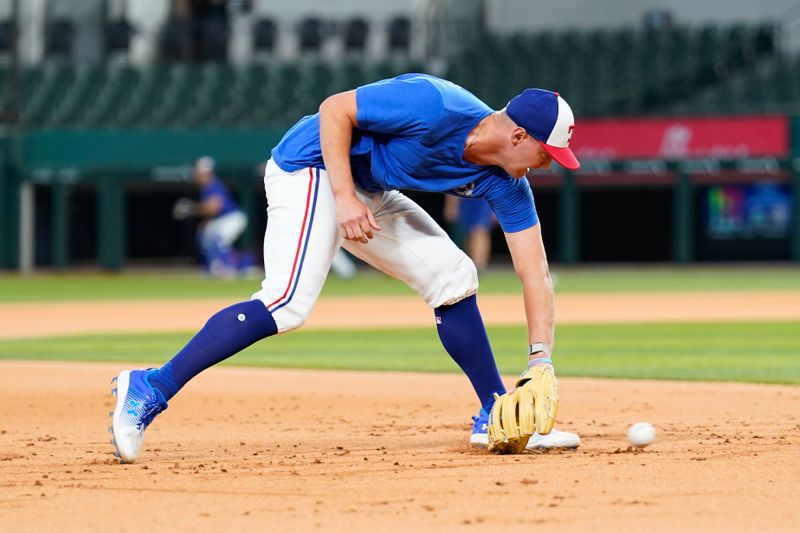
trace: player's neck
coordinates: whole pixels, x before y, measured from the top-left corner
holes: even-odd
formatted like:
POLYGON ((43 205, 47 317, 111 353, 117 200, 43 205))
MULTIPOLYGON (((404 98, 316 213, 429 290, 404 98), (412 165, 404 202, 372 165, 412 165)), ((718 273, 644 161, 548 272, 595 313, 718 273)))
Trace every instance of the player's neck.
POLYGON ((498 154, 501 143, 496 131, 497 127, 496 113, 493 113, 480 121, 473 129, 467 137, 464 148, 463 159, 473 164, 482 165, 500 165, 498 154))

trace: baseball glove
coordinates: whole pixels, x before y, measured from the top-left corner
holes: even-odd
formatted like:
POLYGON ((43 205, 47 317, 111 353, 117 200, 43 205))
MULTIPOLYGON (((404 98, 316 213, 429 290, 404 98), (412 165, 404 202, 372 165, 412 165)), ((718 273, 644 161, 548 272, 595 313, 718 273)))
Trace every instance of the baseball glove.
POLYGON ((177 199, 173 206, 172 215, 175 220, 184 220, 198 215, 199 209, 198 203, 188 198, 184 197, 177 199))
POLYGON ((534 431, 542 435, 548 434, 554 426, 558 403, 558 385, 551 365, 537 365, 528 368, 519 378, 513 391, 501 395, 495 394, 495 401, 489 416, 488 431, 489 451, 497 454, 522 453, 525 449, 534 431))

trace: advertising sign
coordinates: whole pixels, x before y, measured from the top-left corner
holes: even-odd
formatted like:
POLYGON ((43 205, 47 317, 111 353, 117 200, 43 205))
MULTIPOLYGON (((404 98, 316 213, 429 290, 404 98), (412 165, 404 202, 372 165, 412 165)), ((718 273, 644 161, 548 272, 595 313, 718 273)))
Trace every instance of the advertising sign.
POLYGON ((673 160, 697 158, 729 159, 767 157, 786 157, 789 152, 789 122, 786 117, 770 116, 746 116, 742 117, 701 117, 638 119, 578 120, 572 137, 571 146, 578 158, 587 160, 598 159, 606 160, 619 159, 662 159, 673 160))

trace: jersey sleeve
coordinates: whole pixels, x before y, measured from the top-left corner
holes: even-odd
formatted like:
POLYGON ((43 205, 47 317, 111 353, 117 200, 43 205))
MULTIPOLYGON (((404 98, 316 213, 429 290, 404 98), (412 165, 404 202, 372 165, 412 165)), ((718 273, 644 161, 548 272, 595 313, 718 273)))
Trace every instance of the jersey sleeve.
POLYGON ((534 226, 539 222, 530 185, 526 178, 518 179, 496 177, 488 181, 485 192, 481 195, 487 200, 504 232, 511 233, 521 231, 534 226))
POLYGON ((214 180, 205 187, 201 188, 200 197, 201 201, 205 201, 214 196, 220 195, 224 195, 224 190, 221 185, 218 181, 214 180))
POLYGON ((420 135, 429 132, 435 125, 444 111, 441 96, 436 88, 428 81, 418 78, 405 78, 401 76, 358 87, 356 91, 358 129, 389 135, 420 135))

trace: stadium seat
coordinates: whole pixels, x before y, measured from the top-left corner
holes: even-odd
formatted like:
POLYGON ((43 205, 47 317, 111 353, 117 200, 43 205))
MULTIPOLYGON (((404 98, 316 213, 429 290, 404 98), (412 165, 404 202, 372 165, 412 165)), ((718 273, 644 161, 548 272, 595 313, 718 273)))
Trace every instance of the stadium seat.
POLYGON ((120 108, 110 121, 110 125, 119 127, 142 126, 151 123, 150 118, 156 107, 160 104, 166 87, 170 82, 170 68, 165 66, 155 66, 141 70, 141 76, 135 90, 131 92, 130 96, 127 100, 125 106, 120 108))
POLYGON ((62 99, 65 93, 64 88, 70 84, 73 73, 73 69, 61 61, 52 61, 44 64, 41 68, 41 76, 29 86, 31 90, 29 97, 25 99, 22 112, 26 122, 33 125, 42 125, 55 107, 62 99))
POLYGON ((186 20, 175 18, 171 18, 164 25, 161 31, 160 38, 160 53, 162 61, 173 62, 186 61, 190 59, 190 27, 186 20))
POLYGON ((335 91, 339 92, 353 89, 368 82, 363 66, 362 61, 351 60, 342 63, 341 68, 337 69, 334 87, 335 91))
POLYGON ((269 108, 270 99, 266 100, 261 96, 269 91, 270 74, 268 68, 262 64, 252 64, 235 70, 229 91, 228 97, 220 109, 215 115, 217 124, 232 126, 247 126, 253 124, 253 113, 259 113, 268 115, 272 112, 269 108))
POLYGON ((169 71, 168 83, 163 87, 162 97, 147 121, 150 125, 166 127, 181 125, 182 119, 187 112, 196 104, 198 93, 202 91, 201 82, 202 82, 201 67, 193 64, 179 64, 173 66, 169 71))
POLYGON ((408 53, 410 48, 411 36, 411 22, 409 18, 405 16, 396 16, 389 21, 388 28, 388 47, 390 52, 395 53, 408 53))
POLYGON ((58 19, 48 22, 45 26, 45 57, 52 59, 57 58, 64 59, 69 58, 72 52, 74 36, 74 29, 72 21, 64 19, 58 19))
POLYGON ((754 41, 754 48, 757 55, 759 56, 772 54, 775 50, 776 45, 775 41, 776 39, 774 23, 763 23, 755 30, 754 41))
POLYGON ((9 20, 0 21, 0 54, 7 53, 11 50, 11 35, 13 28, 12 22, 9 20))
POLYGON ((198 104, 196 108, 191 110, 186 119, 191 125, 200 125, 219 122, 217 116, 228 102, 237 73, 236 69, 228 64, 213 64, 203 66, 202 76, 204 80, 201 86, 205 89, 198 94, 198 104))
POLYGON ((321 19, 313 16, 304 18, 300 23, 298 28, 299 38, 299 43, 300 51, 304 53, 316 53, 320 51, 326 36, 326 23, 321 19))
POLYGON ((270 18, 261 18, 256 22, 253 37, 253 45, 256 52, 272 53, 276 47, 278 32, 278 27, 275 21, 270 18))
POLYGON ((363 53, 366 47, 369 34, 369 23, 362 17, 356 17, 346 21, 344 28, 344 50, 348 53, 363 53))
POLYGON ((64 97, 55 105, 50 113, 43 118, 42 127, 68 127, 73 124, 80 123, 85 112, 92 104, 105 81, 106 70, 105 66, 91 65, 81 65, 75 68, 72 81, 64 93, 64 97))
POLYGON ((108 125, 113 123, 116 116, 121 110, 127 109, 132 94, 137 91, 141 75, 140 70, 126 65, 110 65, 105 74, 105 82, 98 88, 98 92, 95 98, 84 112, 78 124, 84 127, 95 127, 108 125))
POLYGON ((105 45, 106 56, 109 57, 120 53, 127 52, 129 48, 131 38, 135 30, 126 20, 121 19, 107 22, 104 29, 105 45))
POLYGON ((194 59, 203 62, 218 62, 227 60, 229 36, 229 28, 227 18, 221 17, 207 17, 194 23, 199 24, 200 34, 200 38, 196 42, 196 46, 194 52, 195 56, 194 59))

